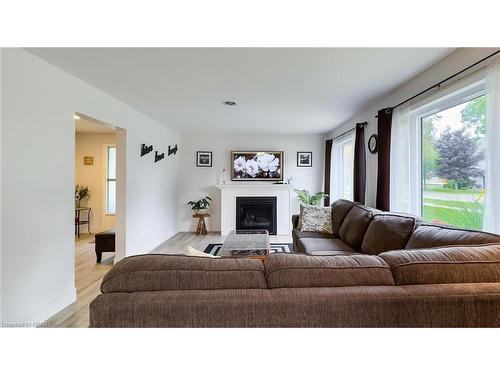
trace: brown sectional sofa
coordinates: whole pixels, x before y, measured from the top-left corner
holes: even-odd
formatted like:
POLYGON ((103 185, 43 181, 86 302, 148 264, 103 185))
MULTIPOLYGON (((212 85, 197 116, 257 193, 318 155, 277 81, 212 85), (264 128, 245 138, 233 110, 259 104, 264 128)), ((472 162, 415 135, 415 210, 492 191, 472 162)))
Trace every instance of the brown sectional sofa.
POLYGON ((425 224, 413 216, 382 212, 347 201, 338 201, 333 204, 334 233, 330 235, 302 232, 295 227, 293 235, 297 248, 307 254, 272 254, 264 261, 253 259, 212 259, 171 255, 148 255, 129 257, 122 260, 103 278, 100 295, 90 305, 90 327, 500 327, 500 237, 493 234, 425 224))
POLYGON ((500 236, 485 232, 461 229, 440 225, 423 223, 421 218, 406 214, 384 212, 346 200, 337 200, 332 205, 333 234, 326 234, 311 232, 302 232, 298 227, 298 214, 292 217, 293 230, 292 234, 294 247, 296 251, 312 255, 366 254, 376 255, 389 250, 431 248, 443 246, 474 245, 493 243, 500 243, 500 236))

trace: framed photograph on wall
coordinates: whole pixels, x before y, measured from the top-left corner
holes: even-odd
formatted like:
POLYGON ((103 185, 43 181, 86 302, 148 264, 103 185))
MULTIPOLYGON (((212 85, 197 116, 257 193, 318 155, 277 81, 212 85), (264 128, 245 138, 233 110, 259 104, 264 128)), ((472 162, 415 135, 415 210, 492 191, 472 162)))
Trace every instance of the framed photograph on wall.
POLYGON ((297 152, 297 167, 312 167, 312 152, 297 152))
POLYGON ((284 155, 283 151, 231 151, 231 180, 236 181, 282 181, 284 173, 284 155))
POLYGON ((206 151, 197 151, 196 154, 196 166, 199 167, 212 167, 212 152, 206 151))
POLYGON ((93 165, 93 156, 84 156, 84 165, 93 165))

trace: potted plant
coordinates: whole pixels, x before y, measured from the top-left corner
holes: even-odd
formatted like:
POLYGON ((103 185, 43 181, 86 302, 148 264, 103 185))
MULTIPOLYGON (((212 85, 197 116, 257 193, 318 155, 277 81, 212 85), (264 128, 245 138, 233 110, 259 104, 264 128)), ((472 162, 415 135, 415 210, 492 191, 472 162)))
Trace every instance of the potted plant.
POLYGON ((319 205, 321 201, 324 197, 328 197, 328 194, 327 194, 323 192, 319 192, 314 195, 311 196, 308 190, 304 189, 300 190, 301 189, 293 189, 295 190, 293 191, 297 193, 298 200, 303 203, 309 205, 315 205, 313 206, 319 205))
POLYGON ((90 197, 88 186, 80 186, 78 183, 75 187, 75 204, 76 208, 80 208, 81 206, 81 202, 84 198, 89 197, 90 197))
POLYGON ((186 204, 190 205, 195 214, 199 214, 199 215, 208 213, 208 208, 210 205, 211 198, 207 196, 203 197, 205 198, 200 199, 197 201, 190 201, 186 204))

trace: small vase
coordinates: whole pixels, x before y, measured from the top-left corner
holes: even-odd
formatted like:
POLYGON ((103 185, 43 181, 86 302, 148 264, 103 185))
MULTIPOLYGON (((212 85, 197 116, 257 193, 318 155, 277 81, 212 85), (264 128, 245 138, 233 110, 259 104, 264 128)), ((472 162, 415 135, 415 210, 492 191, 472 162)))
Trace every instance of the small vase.
POLYGON ((208 209, 197 209, 199 210, 195 210, 195 214, 200 215, 204 215, 208 213, 208 209))

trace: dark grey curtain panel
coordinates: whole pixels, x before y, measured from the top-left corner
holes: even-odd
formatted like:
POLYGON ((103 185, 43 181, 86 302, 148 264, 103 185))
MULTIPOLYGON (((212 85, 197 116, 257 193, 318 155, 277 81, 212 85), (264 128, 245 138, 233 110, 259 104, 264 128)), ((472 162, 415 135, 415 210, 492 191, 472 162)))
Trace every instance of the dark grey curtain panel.
MULTIPOLYGON (((331 164, 331 159, 333 140, 332 141, 331 139, 326 141, 325 148, 325 160, 324 164, 325 168, 324 173, 324 191, 326 194, 330 194, 331 164)), ((330 198, 329 196, 324 198, 324 206, 329 206, 330 204, 330 198)))
POLYGON ((354 188, 353 195, 353 200, 362 204, 365 204, 366 178, 366 163, 365 144, 364 127, 364 123, 356 125, 355 143, 354 154, 354 169, 353 173, 354 177, 353 188, 354 188))
POLYGON ((386 108, 378 111, 378 166, 377 185, 376 208, 385 211, 390 211, 390 158, 391 138, 392 116, 392 108, 386 108))

